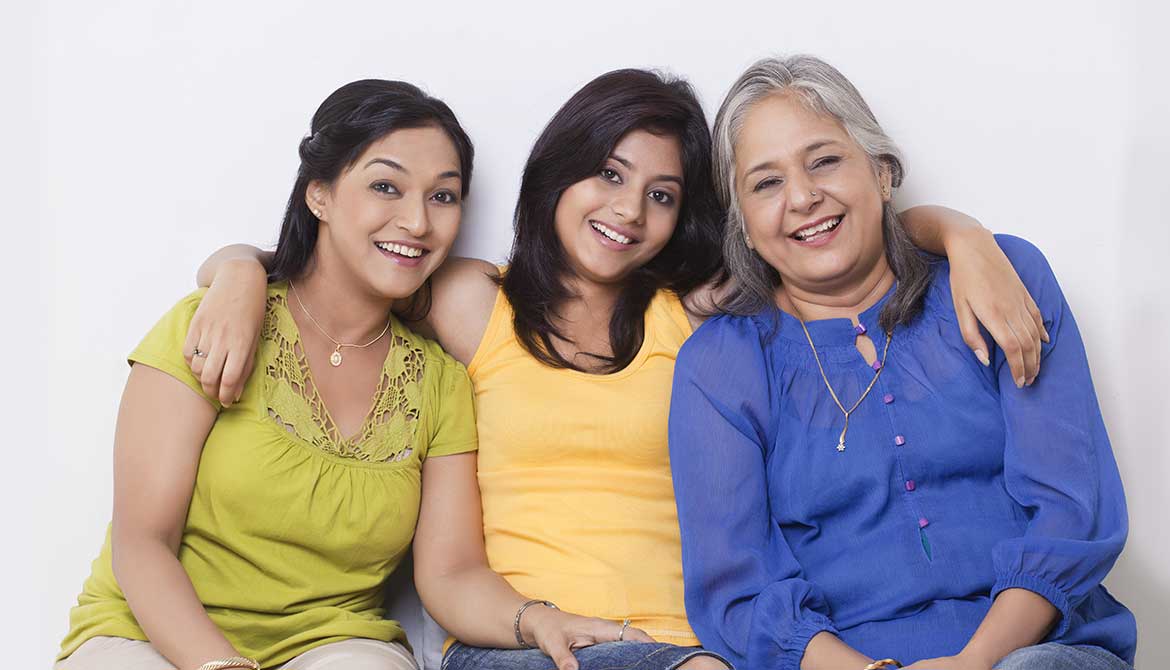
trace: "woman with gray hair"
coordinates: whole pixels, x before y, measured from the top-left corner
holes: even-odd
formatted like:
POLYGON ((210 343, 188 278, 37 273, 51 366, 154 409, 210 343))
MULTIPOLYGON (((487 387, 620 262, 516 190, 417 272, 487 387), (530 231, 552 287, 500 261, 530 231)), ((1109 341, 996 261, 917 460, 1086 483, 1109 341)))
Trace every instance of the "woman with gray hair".
POLYGON ((1013 377, 998 347, 983 362, 969 359, 951 299, 947 263, 931 261, 912 245, 890 202, 903 178, 902 158, 856 89, 836 69, 813 57, 760 60, 734 84, 716 119, 714 155, 718 189, 728 211, 724 250, 736 286, 724 303, 726 314, 707 321, 684 345, 677 359, 669 426, 670 453, 681 527, 687 611, 700 642, 743 668, 800 670, 901 667, 892 657, 936 670, 1129 668, 1135 652, 1135 619, 1100 585, 1125 543, 1127 524, 1124 493, 1096 399, 1080 334, 1050 267, 1038 249, 1015 237, 997 239, 1037 302, 1051 340, 1042 347, 1044 374, 1029 387, 1013 377))

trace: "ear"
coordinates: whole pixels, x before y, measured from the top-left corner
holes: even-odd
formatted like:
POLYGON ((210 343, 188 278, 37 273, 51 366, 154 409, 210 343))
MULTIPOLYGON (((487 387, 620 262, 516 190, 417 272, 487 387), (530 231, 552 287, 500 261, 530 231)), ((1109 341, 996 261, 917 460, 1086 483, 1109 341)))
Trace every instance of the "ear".
POLYGON ((755 249, 754 245, 747 230, 746 225, 746 220, 742 224, 742 232, 746 245, 748 249, 754 251, 755 249))
POLYGON ((328 220, 329 190, 325 185, 318 181, 311 181, 307 187, 305 197, 307 206, 312 214, 319 220, 328 220))
POLYGON ((879 187, 882 197, 883 202, 889 202, 892 198, 892 171, 889 165, 883 161, 879 168, 878 175, 879 187))

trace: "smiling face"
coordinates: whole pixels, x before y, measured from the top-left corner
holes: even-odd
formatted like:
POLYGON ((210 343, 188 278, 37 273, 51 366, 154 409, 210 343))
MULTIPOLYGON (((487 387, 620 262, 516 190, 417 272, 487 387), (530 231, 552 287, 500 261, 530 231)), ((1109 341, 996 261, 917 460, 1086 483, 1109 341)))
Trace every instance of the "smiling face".
POLYGON ((370 145, 363 154, 330 185, 313 182, 306 192, 307 203, 320 219, 316 256, 330 266, 343 268, 359 289, 382 298, 396 299, 411 296, 446 257, 456 237, 462 214, 460 161, 454 145, 444 131, 430 126, 393 131, 370 145))
POLYGON ((555 226, 558 238, 576 275, 584 280, 602 284, 617 284, 630 273, 653 259, 668 243, 677 225, 683 188, 683 174, 680 143, 675 137, 655 134, 644 130, 633 130, 619 141, 597 174, 573 184, 562 193, 555 210, 555 226))
POLYGON ((758 254, 781 275, 784 285, 811 293, 834 293, 852 288, 885 268, 882 226, 883 205, 890 197, 890 176, 888 170, 876 170, 868 156, 835 119, 814 112, 793 95, 779 94, 761 100, 748 111, 735 146, 735 176, 736 192, 748 237, 758 254))

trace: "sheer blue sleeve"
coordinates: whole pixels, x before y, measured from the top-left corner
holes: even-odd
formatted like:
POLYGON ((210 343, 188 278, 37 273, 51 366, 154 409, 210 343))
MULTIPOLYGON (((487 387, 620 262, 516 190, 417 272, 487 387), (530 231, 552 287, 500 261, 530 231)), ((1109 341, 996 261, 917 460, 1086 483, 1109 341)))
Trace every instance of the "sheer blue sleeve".
POLYGON ((999 543, 992 552, 997 580, 991 596, 1009 588, 1024 588, 1043 596, 1059 610, 1062 618, 1050 637, 1059 639, 1070 625, 1069 613, 1105 576, 1122 550, 1128 530, 1127 511, 1121 482, 1093 386, 1084 347, 1075 320, 1049 265, 1038 249, 1019 238, 1002 236, 998 239, 1041 310, 1051 341, 1043 347, 1041 370, 1034 386, 1016 389, 1009 367, 998 350, 995 358, 1006 430, 1004 478, 1009 495, 1025 509, 1028 519, 1024 535, 999 543))
POLYGON ((720 317, 701 327, 682 348, 676 365, 669 423, 670 455, 681 529, 686 606, 689 620, 704 647, 728 657, 737 667, 797 670, 810 638, 822 631, 836 632, 825 598, 816 586, 802 578, 801 570, 770 512, 765 467, 776 414, 772 406, 771 373, 760 341, 760 331, 753 319, 720 317))

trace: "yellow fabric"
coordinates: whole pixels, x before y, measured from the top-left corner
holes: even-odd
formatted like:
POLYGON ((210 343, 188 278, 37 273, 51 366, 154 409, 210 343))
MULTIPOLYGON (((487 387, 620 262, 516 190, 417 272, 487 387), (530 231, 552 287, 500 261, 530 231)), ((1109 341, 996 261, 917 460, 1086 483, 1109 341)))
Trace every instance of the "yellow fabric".
MULTIPOLYGON (((426 458, 475 450, 476 439, 470 383, 462 366, 429 341, 394 322, 391 331, 395 340, 383 369, 383 383, 360 442, 324 448, 305 438, 332 424, 312 414, 324 410, 311 386, 292 392, 288 354, 294 352, 292 368, 308 366, 297 363, 299 337, 285 302, 286 283, 269 288, 269 305, 255 369, 239 402, 221 410, 205 443, 178 557, 209 615, 240 653, 272 668, 316 646, 351 638, 406 642, 399 623, 382 618, 382 585, 407 552, 418 516, 422 463, 426 458), (378 411, 388 393, 407 417, 397 421, 378 411)), ((102 635, 146 640, 112 574, 110 532, 70 616, 70 628, 58 658, 65 658, 89 638, 102 635)), ((182 346, 191 318, 203 295, 201 290, 182 300, 157 324, 128 358, 168 373, 207 398, 183 359, 182 346)))
POLYGON ((672 378, 677 352, 691 329, 681 302, 665 290, 654 298, 645 315, 645 338, 639 353, 626 369, 610 375, 596 375, 545 366, 528 354, 514 335, 512 310, 502 292, 498 296, 484 337, 468 369, 474 387, 480 447, 478 459, 486 548, 490 565, 524 595, 552 601, 568 612, 620 621, 627 617, 657 640, 682 645, 699 644, 686 620, 679 530, 669 463, 667 431, 672 378))

